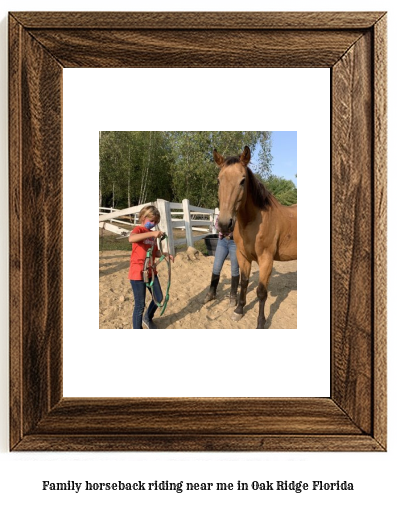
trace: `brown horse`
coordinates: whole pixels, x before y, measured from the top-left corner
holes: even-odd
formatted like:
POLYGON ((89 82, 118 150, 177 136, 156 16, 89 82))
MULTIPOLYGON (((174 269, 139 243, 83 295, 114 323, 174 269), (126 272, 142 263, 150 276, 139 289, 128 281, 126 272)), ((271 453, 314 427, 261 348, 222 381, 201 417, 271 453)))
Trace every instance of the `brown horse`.
POLYGON ((246 147, 240 156, 224 158, 214 149, 214 159, 220 170, 218 178, 219 188, 219 203, 220 211, 218 219, 218 225, 223 235, 232 232, 237 248, 237 257, 241 273, 241 289, 238 304, 233 315, 233 320, 240 320, 243 315, 243 309, 246 303, 246 295, 252 261, 256 261, 259 266, 259 284, 257 290, 257 294, 259 301, 259 310, 257 328, 263 329, 266 321, 264 313, 264 308, 268 293, 267 288, 273 265, 273 260, 284 261, 297 259, 297 206, 283 206, 275 198, 254 175, 248 166, 251 157, 250 148, 246 147))

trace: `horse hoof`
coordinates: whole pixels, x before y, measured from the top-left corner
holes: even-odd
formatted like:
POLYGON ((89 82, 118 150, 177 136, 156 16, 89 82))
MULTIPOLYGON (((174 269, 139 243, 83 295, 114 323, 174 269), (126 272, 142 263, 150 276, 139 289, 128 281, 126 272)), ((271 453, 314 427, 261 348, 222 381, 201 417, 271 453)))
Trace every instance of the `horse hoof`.
POLYGON ((234 312, 233 312, 232 316, 232 320, 235 321, 240 321, 242 319, 243 315, 244 314, 238 314, 234 312))

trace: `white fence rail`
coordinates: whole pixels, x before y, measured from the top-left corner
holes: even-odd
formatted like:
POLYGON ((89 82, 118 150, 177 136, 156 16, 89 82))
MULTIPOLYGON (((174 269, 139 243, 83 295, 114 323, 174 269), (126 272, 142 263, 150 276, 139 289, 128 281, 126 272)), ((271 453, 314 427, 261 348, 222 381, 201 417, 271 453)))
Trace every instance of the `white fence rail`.
POLYGON ((186 244, 193 247, 195 242, 206 237, 209 234, 217 232, 214 225, 215 217, 219 212, 217 208, 215 209, 202 208, 190 205, 189 200, 185 199, 182 203, 173 203, 159 198, 157 201, 121 210, 116 210, 113 208, 99 208, 99 227, 119 235, 121 237, 129 237, 130 230, 119 226, 119 224, 126 226, 134 226, 138 224, 138 216, 141 209, 148 205, 155 205, 159 210, 161 218, 159 225, 159 229, 167 233, 169 244, 169 252, 175 256, 175 248, 177 245, 186 244), (186 232, 186 238, 174 238, 173 229, 184 229, 186 232), (193 235, 193 230, 205 233, 201 235, 193 235))

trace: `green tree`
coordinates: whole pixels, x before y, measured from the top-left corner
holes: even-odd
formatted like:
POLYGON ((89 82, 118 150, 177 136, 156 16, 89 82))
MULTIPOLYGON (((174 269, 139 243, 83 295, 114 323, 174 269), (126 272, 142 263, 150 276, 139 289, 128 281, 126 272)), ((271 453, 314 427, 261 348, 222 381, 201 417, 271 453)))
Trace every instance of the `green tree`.
POLYGON ((213 159, 213 151, 215 147, 219 153, 226 156, 239 154, 245 145, 249 146, 253 153, 258 145, 261 151, 260 156, 259 173, 264 174, 269 174, 271 161, 270 144, 270 132, 234 131, 176 131, 168 132, 170 143, 169 161, 172 173, 172 186, 175 199, 179 201, 187 197, 194 205, 213 208, 218 205, 216 169, 213 159))
POLYGON ((139 203, 155 200, 161 190, 161 196, 168 200, 172 197, 171 180, 165 155, 167 150, 167 140, 164 132, 134 131, 102 131, 100 138, 100 190, 103 205, 118 207, 129 207, 139 203))
POLYGON ((258 164, 255 168, 262 176, 270 175, 271 157, 271 132, 233 131, 101 131, 100 136, 99 158, 100 157, 99 189, 100 201, 103 205, 121 208, 155 200, 159 198, 180 202, 187 197, 196 206, 213 208, 218 205, 216 169, 213 159, 214 148, 224 155, 238 155, 246 144, 254 152, 259 149, 258 164))
POLYGON ((267 189, 274 195, 281 204, 286 205, 291 205, 297 203, 297 189, 293 181, 274 175, 270 175, 264 179, 260 178, 264 184, 267 189))

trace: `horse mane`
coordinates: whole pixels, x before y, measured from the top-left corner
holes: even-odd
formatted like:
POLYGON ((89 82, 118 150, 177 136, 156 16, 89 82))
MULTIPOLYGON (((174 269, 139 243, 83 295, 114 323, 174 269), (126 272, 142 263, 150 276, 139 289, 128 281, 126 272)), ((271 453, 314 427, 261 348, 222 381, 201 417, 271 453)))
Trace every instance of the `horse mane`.
MULTIPOLYGON (((274 196, 267 190, 263 184, 254 174, 250 168, 246 166, 248 181, 250 195, 252 199, 255 206, 263 210, 266 210, 270 207, 276 202, 274 196)), ((242 162, 238 156, 231 156, 226 158, 224 162, 224 166, 228 166, 240 163, 242 162)))
POLYGON ((240 158, 237 156, 229 156, 225 158, 224 162, 224 166, 228 166, 236 164, 241 163, 240 158))
POLYGON ((266 210, 274 204, 274 198, 272 194, 265 187, 254 174, 251 169, 247 166, 247 172, 249 184, 249 189, 251 197, 253 201, 254 205, 263 210, 266 210))

